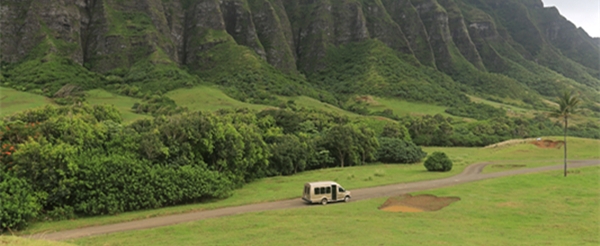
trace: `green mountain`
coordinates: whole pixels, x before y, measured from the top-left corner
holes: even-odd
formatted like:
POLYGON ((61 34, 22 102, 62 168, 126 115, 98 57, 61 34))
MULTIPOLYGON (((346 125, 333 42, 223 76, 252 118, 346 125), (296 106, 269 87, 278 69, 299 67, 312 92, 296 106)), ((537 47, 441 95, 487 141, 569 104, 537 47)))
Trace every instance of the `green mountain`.
POLYGON ((229 94, 242 101, 269 101, 275 95, 305 95, 330 102, 342 99, 349 95, 366 94, 446 105, 468 102, 465 93, 507 103, 543 107, 542 99, 552 98, 565 89, 579 91, 590 110, 600 112, 600 50, 599 42, 564 18, 555 8, 544 8, 541 0, 235 0, 36 0, 5 0, 0 3, 2 69, 0 79, 2 85, 55 97, 65 96, 74 86, 82 89, 111 88, 131 96, 162 94, 175 89, 205 83, 222 85, 229 94))

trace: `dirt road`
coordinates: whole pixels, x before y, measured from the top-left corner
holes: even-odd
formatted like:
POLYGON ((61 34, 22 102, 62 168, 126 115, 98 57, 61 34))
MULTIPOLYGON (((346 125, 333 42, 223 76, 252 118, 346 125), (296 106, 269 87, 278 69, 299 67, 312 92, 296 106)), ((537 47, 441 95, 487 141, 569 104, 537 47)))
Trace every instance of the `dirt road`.
MULTIPOLYGON (((212 218, 243 213, 282 209, 300 208, 309 206, 299 198, 295 199, 232 207, 152 218, 108 225, 90 227, 45 234, 28 235, 23 237, 50 240, 62 240, 124 231, 144 229, 212 218)), ((472 165, 467 167, 461 174, 451 177, 442 179, 399 184, 352 190, 352 200, 354 201, 395 195, 438 188, 475 181, 500 177, 555 170, 561 170, 564 165, 558 165, 524 169, 520 169, 501 172, 482 174, 481 172, 485 166, 493 162, 487 162, 472 165)), ((600 165, 600 160, 578 160, 576 161, 569 161, 569 168, 573 168, 597 165, 600 165)))

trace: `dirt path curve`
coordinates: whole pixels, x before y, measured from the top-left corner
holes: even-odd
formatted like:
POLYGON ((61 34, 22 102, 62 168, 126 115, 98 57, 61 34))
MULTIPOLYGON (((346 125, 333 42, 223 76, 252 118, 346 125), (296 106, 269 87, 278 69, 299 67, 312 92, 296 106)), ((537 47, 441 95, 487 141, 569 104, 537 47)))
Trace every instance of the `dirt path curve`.
MULTIPOLYGON (((237 214, 270 210, 284 209, 308 207, 300 198, 295 199, 231 207, 158 217, 114 224, 76 229, 46 234, 39 234, 24 236, 24 237, 49 240, 63 240, 131 230, 136 230, 171 225, 186 222, 237 214)), ((352 200, 354 201, 402 194, 449 186, 459 184, 493 178, 515 175, 556 170, 561 170, 563 165, 548 166, 533 168, 512 170, 508 171, 483 174, 481 172, 485 166, 494 162, 485 162, 471 165, 465 168, 462 173, 451 177, 441 179, 398 184, 359 189, 352 190, 352 200)), ((573 168, 597 165, 600 165, 600 160, 575 160, 569 162, 569 168, 573 168)))

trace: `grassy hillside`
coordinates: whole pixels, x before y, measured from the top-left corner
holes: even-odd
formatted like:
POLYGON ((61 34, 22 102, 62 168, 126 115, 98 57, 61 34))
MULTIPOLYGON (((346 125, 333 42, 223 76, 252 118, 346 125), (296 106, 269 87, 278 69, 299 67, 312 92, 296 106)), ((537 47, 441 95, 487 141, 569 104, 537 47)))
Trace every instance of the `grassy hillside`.
POLYGON ((113 105, 120 111, 124 121, 129 122, 144 118, 149 118, 150 116, 133 113, 131 109, 134 104, 139 102, 142 100, 134 98, 119 95, 100 89, 94 89, 86 92, 87 97, 87 101, 92 105, 100 105, 104 104, 113 105))
POLYGON ((598 221, 600 214, 600 197, 596 188, 600 167, 580 168, 567 180, 557 171, 500 178, 417 193, 456 197, 461 199, 440 211, 416 213, 394 213, 376 209, 388 198, 379 198, 343 204, 336 204, 288 210, 269 211, 243 214, 145 230, 124 232, 69 241, 87 245, 161 245, 167 242, 177 244, 285 244, 310 245, 316 243, 362 245, 396 244, 399 240, 408 245, 458 244, 463 245, 538 245, 542 244, 571 245, 596 245, 600 242, 597 233, 600 228, 598 221), (334 220, 339 226, 331 226, 334 220), (323 228, 328 228, 327 233, 323 233, 323 228))
MULTIPOLYGON (((294 198, 298 197, 298 188, 308 180, 336 180, 349 189, 353 189, 399 183, 443 178, 460 173, 467 166, 474 163, 486 161, 504 161, 519 160, 526 161, 517 163, 530 167, 561 164, 561 156, 562 150, 554 149, 542 149, 527 143, 497 148, 423 148, 429 154, 435 151, 442 151, 448 154, 454 164, 453 170, 446 173, 435 173, 427 172, 421 163, 412 165, 385 164, 340 168, 334 168, 304 172, 293 176, 284 176, 261 179, 251 183, 235 191, 233 195, 227 199, 205 203, 171 207, 145 211, 129 212, 112 216, 102 216, 65 221, 35 223, 19 234, 29 234, 70 229, 88 226, 108 224, 164 215, 224 207, 294 198)), ((569 138, 569 159, 600 159, 600 153, 597 149, 600 145, 600 140, 594 140, 578 138, 569 138)))
POLYGON ((41 95, 25 92, 20 91, 9 88, 4 87, 0 87, 0 117, 12 114, 17 112, 22 111, 33 108, 41 107, 48 104, 52 104, 52 100, 41 95))
POLYGON ((441 114, 447 117, 456 117, 449 114, 445 113, 446 107, 434 105, 423 103, 404 101, 396 99, 377 97, 367 97, 367 101, 368 107, 371 111, 382 111, 388 109, 392 110, 394 114, 399 116, 414 115, 430 115, 441 114))

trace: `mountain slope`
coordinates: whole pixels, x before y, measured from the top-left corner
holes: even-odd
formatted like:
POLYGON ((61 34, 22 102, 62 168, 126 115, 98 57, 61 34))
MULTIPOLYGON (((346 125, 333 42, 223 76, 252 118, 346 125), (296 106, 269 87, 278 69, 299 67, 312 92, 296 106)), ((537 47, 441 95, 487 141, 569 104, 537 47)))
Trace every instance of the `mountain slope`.
POLYGON ((237 99, 255 98, 262 100, 270 95, 307 95, 333 101, 331 94, 373 94, 404 97, 412 100, 441 103, 464 100, 461 91, 499 100, 541 106, 542 98, 553 97, 563 89, 574 89, 580 92, 589 108, 597 110, 594 102, 600 102, 600 50, 598 42, 564 18, 555 8, 544 8, 541 0, 317 0, 313 1, 295 0, 138 0, 62 0, 21 1, 7 0, 0 3, 1 18, 2 82, 6 86, 52 96, 65 85, 72 84, 87 88, 120 88, 139 96, 164 92, 204 82, 227 86, 237 99), (447 90, 452 99, 442 99, 441 89, 447 90))

